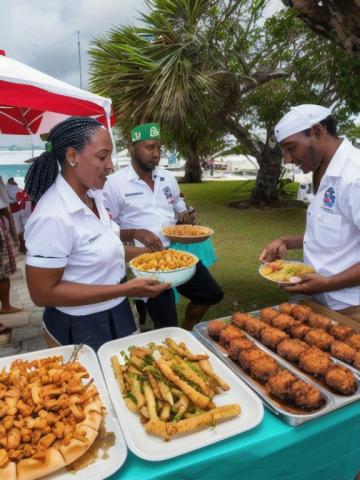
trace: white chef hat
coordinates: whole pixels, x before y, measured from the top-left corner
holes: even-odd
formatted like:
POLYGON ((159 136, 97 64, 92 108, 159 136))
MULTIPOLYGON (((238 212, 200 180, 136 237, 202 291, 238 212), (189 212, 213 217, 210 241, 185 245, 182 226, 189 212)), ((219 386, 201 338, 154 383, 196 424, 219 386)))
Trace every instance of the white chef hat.
POLYGON ((298 105, 300 106, 291 107, 290 111, 282 117, 280 121, 276 125, 274 131, 277 142, 280 142, 290 136, 308 129, 312 126, 330 116, 332 112, 331 109, 321 106, 313 104, 298 105))

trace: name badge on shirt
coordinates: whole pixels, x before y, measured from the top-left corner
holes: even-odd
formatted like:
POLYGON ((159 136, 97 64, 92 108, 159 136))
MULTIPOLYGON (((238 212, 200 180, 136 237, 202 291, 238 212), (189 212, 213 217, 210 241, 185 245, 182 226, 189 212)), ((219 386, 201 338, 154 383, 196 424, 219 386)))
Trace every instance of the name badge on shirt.
POLYGON ((165 196, 169 203, 173 203, 173 198, 171 190, 169 186, 168 186, 163 189, 163 191, 165 196))
POLYGON ((94 241, 95 241, 99 239, 102 235, 102 233, 100 233, 98 234, 93 237, 89 238, 89 240, 88 240, 91 245, 94 241))
POLYGON ((335 191, 333 187, 330 187, 325 191, 322 204, 320 208, 322 210, 330 213, 334 213, 333 208, 335 204, 336 200, 336 196, 335 191))
POLYGON ((125 193, 125 197, 131 197, 136 196, 143 195, 143 192, 131 192, 129 193, 125 193))

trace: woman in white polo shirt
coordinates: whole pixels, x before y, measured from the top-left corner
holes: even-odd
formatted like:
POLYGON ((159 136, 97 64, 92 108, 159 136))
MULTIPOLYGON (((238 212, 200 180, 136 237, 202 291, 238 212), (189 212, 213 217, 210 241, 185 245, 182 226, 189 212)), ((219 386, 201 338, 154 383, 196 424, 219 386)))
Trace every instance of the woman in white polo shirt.
POLYGON ((86 117, 71 117, 53 128, 49 134, 45 153, 37 158, 29 170, 26 180, 26 189, 37 204, 25 227, 25 238, 27 250, 26 271, 29 290, 35 304, 46 307, 43 319, 47 333, 60 344, 85 343, 97 350, 104 342, 133 333, 136 328, 127 297, 154 297, 170 286, 139 278, 125 282, 125 261, 150 249, 123 246, 120 240, 118 227, 111 219, 103 204, 101 191, 113 166, 111 158, 112 144, 108 131, 96 120, 86 117), (59 174, 58 163, 62 168, 59 174))

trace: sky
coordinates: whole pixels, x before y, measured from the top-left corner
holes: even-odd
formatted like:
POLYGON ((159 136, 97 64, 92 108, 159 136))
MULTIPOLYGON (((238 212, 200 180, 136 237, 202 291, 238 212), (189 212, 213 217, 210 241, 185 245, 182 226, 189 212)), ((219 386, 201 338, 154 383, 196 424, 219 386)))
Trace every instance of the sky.
MULTIPOLYGON (((0 0, 1 23, 0 36, 0 49, 5 50, 7 56, 24 63, 75 86, 80 87, 78 51, 78 36, 76 32, 80 31, 80 44, 83 84, 83 88, 87 88, 88 72, 88 57, 87 53, 91 40, 105 34, 114 26, 133 24, 139 19, 139 11, 144 11, 144 0, 0 0)), ((0 135, 0 146, 16 144, 20 146, 29 146, 29 139, 20 136, 0 135)), ((280 0, 271 0, 267 11, 270 16, 282 5, 280 0)))

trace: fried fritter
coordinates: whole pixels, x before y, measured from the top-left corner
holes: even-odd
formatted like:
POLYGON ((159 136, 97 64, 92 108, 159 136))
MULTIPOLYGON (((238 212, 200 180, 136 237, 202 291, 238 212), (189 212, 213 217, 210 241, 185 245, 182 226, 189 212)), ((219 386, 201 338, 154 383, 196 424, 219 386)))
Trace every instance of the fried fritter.
POLYGON ((289 336, 284 332, 280 330, 273 327, 265 327, 261 332, 261 342, 265 345, 271 348, 275 349, 278 344, 283 340, 289 338, 289 336))
POLYGON ((241 337, 237 337, 233 339, 230 342, 228 350, 230 358, 231 358, 235 361, 239 360, 238 359, 238 356, 240 351, 252 348, 255 344, 250 340, 246 338, 241 337))
POLYGON ((304 342, 298 339, 285 339, 277 345, 277 353, 283 358, 288 360, 292 362, 298 362, 300 354, 309 349, 309 346, 304 342))
POLYGON ((266 355, 255 360, 250 361, 250 375, 255 378, 263 382, 265 382, 273 375, 277 373, 279 367, 276 361, 269 355, 264 354, 266 355))
POLYGON ((352 335, 348 338, 346 343, 347 343, 357 350, 360 350, 360 334, 356 334, 352 335))
POLYGON ((324 399, 319 390, 313 386, 300 379, 299 379, 293 383, 290 388, 290 397, 297 406, 304 409, 319 409, 324 402, 324 399))
POLYGON ((271 320, 276 316, 279 315, 279 312, 273 308, 272 307, 268 307, 263 309, 260 311, 260 320, 270 325, 271 324, 271 320))
POLYGON ((329 333, 339 340, 343 341, 352 334, 354 333, 353 329, 346 325, 333 323, 331 326, 329 333))
POLYGON ((353 362, 353 366, 356 368, 360 370, 360 351, 358 352, 356 352, 354 356, 353 362))
POLYGON ((289 331, 290 327, 297 324, 297 323, 290 315, 283 313, 282 313, 273 318, 271 322, 272 326, 281 330, 285 331, 289 331))
POLYGON ((243 332, 233 325, 228 325, 223 329, 222 329, 219 336, 219 340, 222 345, 226 347, 230 342, 232 339, 240 337, 240 338, 245 336, 243 332))
POLYGON ((254 318, 251 315, 240 312, 235 312, 232 316, 231 321, 234 325, 240 328, 243 328, 245 324, 245 321, 250 318, 254 318))
POLYGON ((329 330, 331 328, 332 324, 331 320, 329 318, 319 314, 313 313, 311 313, 308 318, 308 322, 311 327, 316 328, 321 328, 325 330, 329 330))
POLYGON ((347 368, 343 366, 339 365, 333 365, 326 373, 324 378, 326 385, 330 386, 337 392, 344 395, 351 395, 355 393, 357 389, 357 383, 355 378, 352 372, 347 368))
POLYGON ((275 375, 270 378, 268 382, 271 394, 272 394, 278 398, 285 400, 289 399, 289 394, 291 386, 297 379, 297 377, 287 370, 282 370, 275 375))
POLYGON ((292 338, 296 338, 302 340, 305 336, 311 329, 312 328, 308 326, 300 323, 301 324, 295 324, 291 326, 290 325, 289 331, 290 335, 292 338))
POLYGON ((218 339, 222 330, 229 325, 223 321, 219 320, 213 320, 209 323, 208 328, 208 332, 210 336, 216 339, 218 339))
POLYGON ((255 338, 259 338, 262 330, 268 326, 267 324, 259 320, 252 318, 248 318, 245 322, 244 328, 246 332, 255 337, 255 338))
POLYGON ((239 352, 238 359, 241 366, 247 371, 250 367, 251 362, 255 361, 266 356, 264 351, 256 347, 252 347, 251 349, 243 350, 239 352))
POLYGON ((280 303, 279 309, 281 313, 285 313, 289 315, 291 315, 292 310, 296 305, 297 304, 286 303, 282 303, 281 305, 280 303))
POLYGON ((320 328, 313 328, 308 332, 304 338, 304 341, 310 345, 316 346, 322 350, 327 351, 329 350, 332 344, 335 340, 335 338, 324 330, 320 328))
POLYGON ((353 361, 356 350, 352 347, 344 342, 336 340, 331 346, 331 355, 347 363, 351 364, 353 361))
POLYGON ((333 364, 332 360, 331 360, 329 355, 316 347, 310 347, 299 356, 299 365, 301 369, 312 374, 316 376, 323 376, 327 371, 333 364))
POLYGON ((307 320, 312 311, 310 307, 303 305, 295 305, 292 310, 291 314, 293 318, 301 322, 303 322, 307 320))

